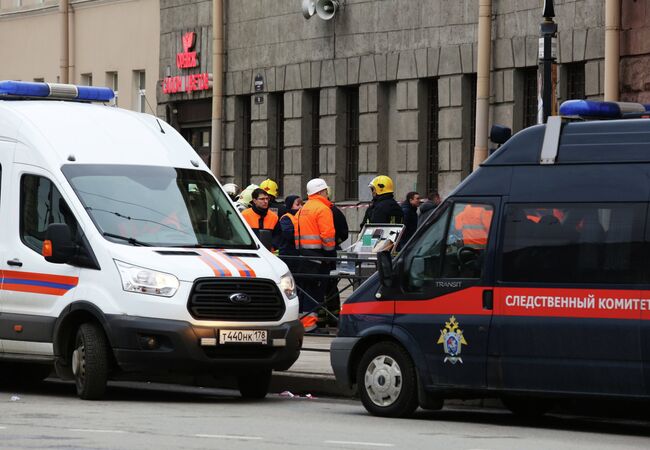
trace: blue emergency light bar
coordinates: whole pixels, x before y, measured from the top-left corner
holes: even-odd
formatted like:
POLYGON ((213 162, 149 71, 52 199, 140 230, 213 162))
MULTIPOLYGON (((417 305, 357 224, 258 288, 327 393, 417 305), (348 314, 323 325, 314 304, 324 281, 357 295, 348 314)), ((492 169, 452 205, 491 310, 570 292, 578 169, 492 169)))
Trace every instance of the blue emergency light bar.
POLYGON ((612 119, 617 119, 622 118, 627 114, 643 114, 650 111, 650 105, 644 105, 639 103, 625 102, 592 101, 588 100, 569 100, 562 103, 559 110, 559 115, 564 116, 589 118, 612 119))
POLYGON ((36 82, 27 82, 6 80, 0 82, 0 98, 6 97, 7 98, 41 98, 71 100, 106 102, 112 100, 115 96, 112 89, 105 87, 83 86, 67 84, 36 82))

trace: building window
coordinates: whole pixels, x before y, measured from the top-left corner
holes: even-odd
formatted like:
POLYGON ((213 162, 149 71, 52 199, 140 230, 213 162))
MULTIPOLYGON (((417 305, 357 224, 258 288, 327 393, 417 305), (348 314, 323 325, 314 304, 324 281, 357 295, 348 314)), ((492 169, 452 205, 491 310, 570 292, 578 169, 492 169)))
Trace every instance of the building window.
POLYGON ((359 91, 358 87, 345 88, 346 125, 345 129, 346 133, 345 152, 345 197, 348 201, 358 199, 359 160, 359 91))
POLYGON ((269 177, 277 182, 279 192, 283 193, 284 165, 284 93, 277 93, 269 96, 269 105, 271 108, 271 116, 269 119, 272 133, 270 137, 271 148, 269 177))
POLYGON ((524 69, 523 70, 523 127, 525 128, 534 125, 538 123, 538 112, 539 108, 538 95, 538 76, 537 67, 533 67, 524 69))
POLYGON ((438 79, 432 79, 427 83, 426 126, 426 192, 430 193, 438 190, 438 164, 439 160, 438 149, 438 79))
POLYGON ((141 112, 146 112, 146 80, 145 71, 134 71, 134 80, 136 96, 135 101, 135 105, 136 111, 141 112))
POLYGON ((469 137, 463 141, 463 153, 461 156, 461 172, 463 178, 469 175, 473 170, 474 150, 476 138, 476 113, 477 91, 477 77, 475 73, 463 76, 461 88, 462 92, 463 114, 463 136, 469 137))
POLYGON ((235 173, 237 181, 243 188, 250 184, 251 174, 251 96, 237 96, 235 104, 236 112, 235 131, 236 135, 235 148, 235 173))
POLYGON ((585 63, 572 63, 565 66, 566 86, 567 99, 585 99, 585 63))
POLYGON ((88 86, 92 86, 93 84, 93 78, 92 73, 84 73, 86 74, 81 74, 81 85, 88 86))
POLYGON ((44 78, 40 77, 38 78, 34 78, 33 81, 36 82, 42 82, 40 83, 44 82, 44 78))
POLYGON ((320 90, 310 90, 311 100, 311 164, 311 179, 320 177, 320 90))
POLYGON ((106 85, 112 89, 114 93, 114 98, 111 102, 112 105, 117 106, 118 104, 118 92, 119 88, 118 81, 118 72, 106 72, 106 85))

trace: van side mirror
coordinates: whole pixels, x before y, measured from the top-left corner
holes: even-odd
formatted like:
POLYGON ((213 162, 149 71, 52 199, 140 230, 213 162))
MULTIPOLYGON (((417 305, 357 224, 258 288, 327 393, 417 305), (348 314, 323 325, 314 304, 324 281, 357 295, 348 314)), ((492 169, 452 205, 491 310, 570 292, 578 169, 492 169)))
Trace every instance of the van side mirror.
POLYGON ((379 274, 380 281, 383 287, 391 287, 393 283, 393 279, 394 277, 392 259, 390 251, 383 251, 378 253, 377 254, 377 266, 379 274))
POLYGON ((503 144, 508 140, 509 140, 512 134, 512 130, 507 127, 499 125, 492 125, 489 136, 490 140, 494 143, 499 145, 503 144))
POLYGON ((53 223, 48 226, 45 234, 45 238, 42 249, 42 254, 46 261, 59 264, 67 263, 72 259, 76 252, 77 246, 73 241, 71 231, 68 225, 64 223, 53 223))
POLYGON ((272 250, 272 234, 271 230, 261 229, 260 229, 258 234, 258 238, 259 238, 263 246, 267 248, 268 250, 272 250))

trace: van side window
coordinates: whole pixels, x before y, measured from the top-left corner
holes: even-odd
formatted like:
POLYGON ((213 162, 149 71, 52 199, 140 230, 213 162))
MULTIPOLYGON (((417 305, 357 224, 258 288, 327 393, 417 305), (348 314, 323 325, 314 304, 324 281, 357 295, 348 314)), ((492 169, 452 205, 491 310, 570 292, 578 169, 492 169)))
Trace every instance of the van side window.
POLYGON ((507 206, 501 273, 501 280, 508 282, 596 283, 633 283, 642 282, 644 278, 644 228, 646 204, 511 204, 507 206))
POLYGON ((44 177, 33 175, 23 175, 21 179, 21 195, 20 228, 21 238, 24 244, 40 254, 48 225, 52 223, 65 223, 69 225, 73 236, 77 233, 77 223, 70 209, 67 204, 51 181, 44 177))
POLYGON ((421 234, 415 244, 409 246, 409 254, 405 255, 406 281, 404 287, 406 291, 415 292, 420 292, 429 284, 436 279, 445 278, 461 278, 472 279, 481 278, 485 251, 488 242, 489 232, 493 216, 493 206, 486 204, 456 203, 435 220, 425 232, 421 234))

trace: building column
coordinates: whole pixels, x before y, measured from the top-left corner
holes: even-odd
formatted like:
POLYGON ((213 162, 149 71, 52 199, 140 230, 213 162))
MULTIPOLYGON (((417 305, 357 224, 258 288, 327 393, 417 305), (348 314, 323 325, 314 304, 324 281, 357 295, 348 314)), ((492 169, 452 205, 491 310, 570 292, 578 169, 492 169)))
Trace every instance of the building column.
POLYGON ((309 126, 306 122, 308 118, 304 109, 306 93, 301 90, 284 92, 284 184, 283 182, 284 190, 281 194, 284 198, 288 195, 301 195, 305 188, 306 182, 302 174, 308 176, 310 168, 306 163, 306 156, 311 151, 310 147, 310 143, 306 136, 309 126))
POLYGON ((371 193, 367 187, 370 181, 380 173, 387 173, 388 167, 388 155, 389 151, 387 139, 388 133, 388 119, 385 106, 385 94, 378 82, 359 85, 359 201, 371 201, 371 193))
MULTIPOLYGON (((463 117, 469 115, 464 109, 469 110, 470 104, 463 104, 462 97, 462 75, 440 77, 438 81, 439 115, 438 149, 439 159, 439 192, 442 197, 446 197, 462 180, 463 146, 463 117)), ((469 128, 464 138, 469 139, 469 128)))
MULTIPOLYGON (((236 98, 233 96, 224 97, 224 116, 222 124, 222 140, 221 163, 220 174, 215 174, 223 184, 235 182, 235 166, 234 161, 235 147, 236 115, 236 98)), ((246 186, 240 186, 242 190, 246 186)))
POLYGON ((342 200, 345 192, 345 144, 346 140, 345 131, 345 101, 344 96, 340 88, 333 87, 320 89, 320 166, 321 176, 331 188, 334 200, 342 200))
POLYGON ((268 177, 268 148, 269 144, 268 139, 269 119, 268 121, 269 94, 265 93, 251 97, 251 159, 250 163, 251 167, 251 178, 250 183, 259 184, 268 177), (256 103, 255 97, 263 99, 262 104, 256 103))
POLYGON ((397 117, 397 144, 397 148, 389 152, 389 174, 395 183, 395 196, 398 201, 402 201, 410 191, 418 190, 418 153, 421 130, 420 117, 426 113, 418 109, 418 91, 419 85, 418 80, 397 81, 397 117))

